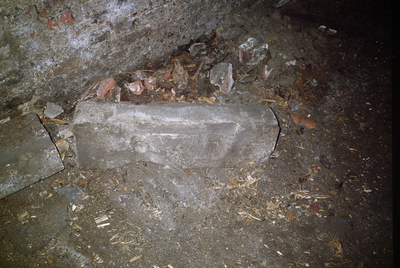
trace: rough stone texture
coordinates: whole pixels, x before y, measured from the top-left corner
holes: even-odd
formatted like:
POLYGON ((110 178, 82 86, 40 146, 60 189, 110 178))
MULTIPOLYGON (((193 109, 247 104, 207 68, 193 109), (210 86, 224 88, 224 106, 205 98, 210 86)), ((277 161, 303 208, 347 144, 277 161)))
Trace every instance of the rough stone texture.
MULTIPOLYGON (((78 92, 82 93, 82 88, 120 71, 130 71, 143 65, 152 60, 166 59, 178 45, 185 44, 203 34, 209 34, 212 30, 225 23, 225 19, 231 10, 251 5, 256 1, 208 1, 198 0, 177 2, 169 0, 144 1, 102 0, 75 1, 69 0, 34 2, 27 0, 1 0, 0 5, 0 82, 1 88, 0 113, 9 111, 31 98, 34 94, 40 96, 44 101, 56 98, 60 101, 74 95, 78 92)), ((278 0, 271 0, 266 3, 277 4, 278 0)))
POLYGON ((10 121, 0 126, 0 199, 23 188, 52 175, 64 169, 64 166, 55 145, 54 145, 49 136, 36 114, 30 113, 10 121))
POLYGON ((47 102, 44 111, 44 115, 49 118, 54 118, 63 113, 63 108, 60 106, 50 102, 47 102))
POLYGON ((76 106, 73 130, 75 138, 79 164, 82 169, 98 169, 111 168, 140 161, 149 161, 161 164, 183 167, 218 167, 232 165, 242 166, 266 161, 274 149, 279 129, 277 120, 269 107, 261 105, 216 105, 181 103, 134 105, 130 103, 112 103, 82 102, 76 106))
POLYGON ((220 91, 224 93, 229 93, 233 85, 234 81, 232 75, 232 64, 230 63, 219 63, 211 69, 210 74, 210 83, 216 86, 218 86, 220 91))

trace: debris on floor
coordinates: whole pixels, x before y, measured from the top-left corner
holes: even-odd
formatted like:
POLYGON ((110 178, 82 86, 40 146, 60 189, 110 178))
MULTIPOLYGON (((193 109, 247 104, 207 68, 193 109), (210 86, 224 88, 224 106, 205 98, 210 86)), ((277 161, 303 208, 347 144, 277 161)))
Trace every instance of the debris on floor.
MULTIPOLYGON (((17 113, 0 117, 0 177, 8 191, 0 195, 2 249, 0 253, 0 267, 5 260, 6 267, 44 266, 61 267, 129 266, 146 267, 392 267, 392 157, 391 72, 385 64, 392 57, 378 58, 376 50, 386 47, 379 43, 370 44, 370 35, 361 31, 356 37, 350 29, 327 19, 334 10, 343 10, 338 1, 327 14, 307 0, 318 16, 304 16, 303 1, 291 1, 286 8, 266 9, 260 4, 226 18, 226 24, 178 48, 164 61, 145 62, 91 81, 66 103, 53 105, 37 96, 19 106, 17 113), (320 13, 326 15, 326 25, 334 25, 338 31, 320 25, 320 13), (40 117, 31 115, 16 117, 32 111, 40 117), (21 180, 21 170, 28 170, 21 180)), ((345 21, 351 17, 334 15, 345 21)))

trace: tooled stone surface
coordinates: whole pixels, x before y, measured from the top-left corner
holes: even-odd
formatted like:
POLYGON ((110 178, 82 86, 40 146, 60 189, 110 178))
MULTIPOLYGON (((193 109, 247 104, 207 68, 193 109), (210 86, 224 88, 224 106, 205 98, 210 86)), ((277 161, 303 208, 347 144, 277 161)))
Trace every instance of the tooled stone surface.
POLYGON ((231 165, 242 166, 266 161, 275 148, 279 127, 275 116, 268 106, 260 105, 236 105, 232 104, 220 105, 181 103, 135 105, 130 103, 82 102, 76 108, 73 124, 73 128, 80 167, 84 169, 98 169, 111 168, 140 161, 146 161, 188 168, 193 167, 225 167, 231 165))

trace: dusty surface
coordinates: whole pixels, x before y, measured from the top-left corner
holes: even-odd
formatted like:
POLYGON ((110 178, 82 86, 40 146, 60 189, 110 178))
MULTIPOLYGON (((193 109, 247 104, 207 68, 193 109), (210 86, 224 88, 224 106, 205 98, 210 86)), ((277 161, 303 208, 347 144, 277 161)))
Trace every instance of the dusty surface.
MULTIPOLYGON (((172 92, 173 87, 158 94, 145 91, 138 97, 123 89, 121 99, 140 104, 159 101, 206 101, 244 103, 264 103, 272 108, 278 119, 281 129, 275 153, 266 164, 244 168, 183 169, 142 162, 110 170, 81 171, 77 168, 73 150, 73 139, 69 139, 72 148, 65 156, 65 171, 1 200, 0 236, 1 240, 0 267, 359 267, 393 267, 392 162, 391 66, 390 27, 384 18, 389 16, 384 6, 362 5, 360 9, 375 10, 368 23, 355 4, 338 1, 323 8, 310 1, 290 5, 280 11, 282 18, 274 11, 257 7, 232 17, 231 25, 219 34, 229 38, 207 37, 208 54, 221 50, 229 55, 223 60, 237 64, 238 46, 252 36, 269 45, 271 55, 250 71, 239 64, 234 76, 236 82, 230 94, 223 95, 200 76, 195 90, 172 92), (274 64, 279 69, 282 65, 279 53, 297 57, 299 63, 274 73, 265 82, 261 75, 262 64, 274 64), (312 118, 318 125, 311 130, 293 123, 290 112, 312 118), (336 35, 318 38, 322 33, 315 30, 322 24, 339 31, 336 35), (252 76, 244 84, 237 82, 248 75, 252 76), (291 81, 290 86, 280 86, 291 81)), ((56 141, 60 126, 51 123, 44 124, 56 141)), ((64 107, 69 110, 59 118, 69 120, 73 114, 73 104, 79 96, 64 107)), ((132 77, 120 75, 114 78, 121 87, 132 77)), ((188 48, 183 47, 175 56, 188 48)), ((188 75, 194 75, 194 68, 188 75)))

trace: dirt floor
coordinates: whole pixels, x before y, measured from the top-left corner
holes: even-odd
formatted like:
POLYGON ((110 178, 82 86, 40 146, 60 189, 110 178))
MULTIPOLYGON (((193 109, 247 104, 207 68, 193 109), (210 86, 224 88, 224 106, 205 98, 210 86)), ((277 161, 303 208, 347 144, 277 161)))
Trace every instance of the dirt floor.
MULTIPOLYGON (((199 64, 209 57, 215 61, 204 65, 198 76, 183 89, 174 84, 178 76, 157 85, 159 90, 145 91, 139 95, 132 94, 125 85, 137 79, 137 73, 118 74, 113 77, 122 90, 121 100, 139 104, 175 101, 221 103, 261 103, 269 106, 277 116, 281 129, 275 151, 266 163, 245 168, 199 168, 183 169, 144 162, 108 170, 80 170, 77 165, 73 138, 68 139, 70 146, 63 159, 66 169, 62 172, 0 200, 0 267, 358 267, 393 267, 392 111, 391 24, 389 9, 382 4, 375 6, 372 1, 332 1, 321 6, 319 1, 294 1, 278 9, 268 9, 258 5, 231 16, 226 26, 198 40, 206 44, 206 48, 193 57, 187 49, 196 41, 179 48, 168 63, 149 63, 142 68, 150 75, 158 70, 167 71, 180 60, 190 76, 195 75, 199 64), (207 72, 218 62, 232 62, 235 84, 230 93, 224 94, 208 82, 207 72), (258 39, 257 48, 265 43, 269 46, 267 55, 253 66, 239 62, 239 48, 250 36, 258 39), (275 69, 265 81, 262 70, 265 65, 275 69), (310 121, 295 124, 292 113, 303 116, 310 121), (328 29, 317 29, 324 24, 328 29), (285 63, 296 60, 294 65, 285 63)), ((74 105, 82 97, 77 95, 68 103, 62 104, 67 111, 58 118, 71 121, 74 105)), ((55 141, 62 126, 46 121, 45 126, 55 141)), ((96 96, 90 87, 84 99, 89 102, 96 96)))

